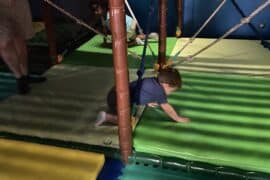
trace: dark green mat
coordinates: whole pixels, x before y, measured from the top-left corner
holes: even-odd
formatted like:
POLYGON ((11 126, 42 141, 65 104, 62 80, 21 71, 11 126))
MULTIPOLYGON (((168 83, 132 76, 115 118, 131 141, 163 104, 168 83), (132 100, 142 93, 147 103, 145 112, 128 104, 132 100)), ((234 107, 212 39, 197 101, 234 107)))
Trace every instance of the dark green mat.
POLYGON ((198 174, 196 175, 183 171, 168 169, 150 166, 145 164, 133 164, 131 165, 127 165, 123 170, 123 174, 118 178, 121 180, 200 180, 213 180, 217 179, 217 176, 213 176, 207 175, 209 176, 198 174))
POLYGON ((0 100, 6 99, 8 97, 17 93, 17 87, 16 83, 15 78, 12 74, 3 72, 0 72, 0 100))
MULTIPOLYGON (((102 46, 103 40, 102 36, 96 35, 98 36, 93 37, 91 40, 84 44, 80 47, 74 52, 67 57, 66 56, 63 63, 67 64, 80 65, 99 66, 103 66, 110 67, 113 65, 112 58, 112 49, 110 48, 104 47, 102 46)), ((148 48, 146 55, 146 65, 145 63, 146 68, 152 68, 154 63, 157 59, 153 57, 149 49, 148 48)), ((129 68, 138 68, 140 61, 133 57, 134 56, 129 55, 128 58, 128 62, 129 68)), ((177 40, 178 39, 172 38, 167 38, 167 55, 170 55, 171 52, 177 40)), ((142 54, 143 46, 132 46, 134 47, 129 47, 129 51, 135 52, 136 54, 140 56, 142 54)), ((158 42, 156 41, 150 41, 150 44, 155 53, 156 57, 158 54, 158 42)))
POLYGON ((174 93, 169 98, 170 103, 176 107, 177 111, 181 112, 185 116, 189 117, 193 120, 187 124, 178 124, 169 119, 160 109, 148 108, 144 114, 142 119, 135 132, 134 144, 136 151, 149 153, 164 156, 183 158, 189 160, 205 162, 217 165, 222 165, 239 168, 246 170, 266 172, 270 172, 270 103, 270 79, 245 76, 227 75, 210 73, 182 72, 184 84, 183 90, 174 93))

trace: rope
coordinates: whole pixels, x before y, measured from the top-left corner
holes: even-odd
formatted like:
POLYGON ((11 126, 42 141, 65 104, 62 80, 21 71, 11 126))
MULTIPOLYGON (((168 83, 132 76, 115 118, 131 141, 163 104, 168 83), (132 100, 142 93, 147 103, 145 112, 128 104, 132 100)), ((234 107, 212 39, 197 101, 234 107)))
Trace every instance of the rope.
MULTIPOLYGON (((246 17, 245 13, 243 11, 235 0, 231 0, 232 3, 235 8, 239 13, 242 17, 242 18, 246 17)), ((264 40, 263 39, 262 35, 251 22, 248 23, 248 24, 251 29, 260 39, 260 40, 264 40)))
POLYGON ((42 0, 51 6, 52 7, 59 11, 63 14, 65 15, 76 22, 78 24, 82 26, 83 26, 91 31, 92 31, 105 37, 105 35, 99 31, 90 26, 89 25, 78 18, 74 16, 70 13, 65 10, 56 4, 54 3, 50 0, 42 0))
MULTIPOLYGON (((137 28, 138 26, 139 32, 140 34, 144 34, 142 29, 140 25, 139 24, 138 20, 136 18, 136 16, 135 16, 133 11, 128 2, 128 0, 125 0, 125 3, 132 17, 135 21, 136 23, 137 28)), ((156 56, 151 46, 149 45, 151 44, 147 44, 148 47, 153 57, 156 58, 156 56)))
POLYGON ((133 12, 133 11, 130 6, 128 2, 128 0, 125 0, 125 3, 132 17, 136 22, 136 24, 138 27, 140 34, 143 34, 143 31, 137 19, 136 18, 136 17, 133 12))
POLYGON ((270 4, 270 0, 268 0, 266 1, 256 9, 248 16, 242 19, 241 20, 239 24, 237 24, 228 31, 222 36, 211 43, 197 52, 192 55, 188 56, 186 60, 187 61, 192 61, 194 57, 206 50, 223 39, 225 38, 232 33, 241 27, 245 24, 249 23, 251 19, 259 13, 270 4))
POLYGON ((146 51, 147 49, 148 39, 150 31, 150 27, 151 17, 154 11, 154 0, 151 0, 150 3, 149 11, 148 15, 147 24, 145 38, 144 46, 143 50, 142 57, 139 69, 137 72, 138 78, 138 80, 141 80, 144 73, 145 67, 144 68, 145 61, 146 51))
POLYGON ((222 1, 216 9, 209 17, 199 29, 189 40, 178 52, 174 55, 172 59, 174 60, 187 46, 193 42, 198 35, 206 26, 212 19, 220 10, 224 5, 226 2, 226 0, 222 0, 222 1))
MULTIPOLYGON (((105 38, 107 38, 107 35, 103 33, 102 33, 99 31, 90 26, 78 18, 74 16, 70 13, 65 10, 56 4, 54 3, 50 0, 42 0, 48 4, 52 7, 61 12, 61 13, 65 15, 76 22, 78 24, 83 26, 91 31, 92 31, 104 37, 105 38)), ((138 59, 141 59, 141 57, 137 55, 135 55, 137 54, 133 52, 129 54, 132 54, 130 55, 138 59)), ((150 46, 149 44, 148 46, 153 56, 155 57, 155 55, 151 47, 150 46)), ((137 23, 137 25, 139 25, 137 20, 135 19, 137 23)))
MULTIPOLYGON (((142 79, 145 69, 145 59, 147 47, 149 34, 150 30, 150 23, 152 19, 151 18, 152 15, 154 11, 154 0, 151 0, 150 3, 148 15, 146 31, 145 37, 145 41, 143 50, 142 57, 139 68, 137 72, 137 77, 138 75, 136 86, 136 90, 133 97, 140 97, 140 91, 142 84, 142 79)), ((139 102, 139 98, 135 99, 136 103, 137 105, 139 102)))

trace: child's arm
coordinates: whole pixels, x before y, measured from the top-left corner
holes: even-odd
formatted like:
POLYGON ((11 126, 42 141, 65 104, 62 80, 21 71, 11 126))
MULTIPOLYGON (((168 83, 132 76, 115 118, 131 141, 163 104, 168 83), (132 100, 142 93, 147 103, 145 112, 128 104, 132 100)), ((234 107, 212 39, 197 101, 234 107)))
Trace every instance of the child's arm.
POLYGON ((164 104, 160 104, 161 107, 166 114, 175 121, 178 122, 187 122, 190 120, 187 118, 179 116, 175 110, 171 105, 167 103, 162 103, 164 104))

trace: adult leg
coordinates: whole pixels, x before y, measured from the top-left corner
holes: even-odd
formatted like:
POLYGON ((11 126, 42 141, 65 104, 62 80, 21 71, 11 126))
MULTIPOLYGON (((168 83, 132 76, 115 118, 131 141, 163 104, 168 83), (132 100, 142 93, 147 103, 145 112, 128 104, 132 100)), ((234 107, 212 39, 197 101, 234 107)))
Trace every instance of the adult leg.
POLYGON ((8 39, 10 40, 3 40, 0 44, 0 54, 4 61, 7 65, 9 68, 14 74, 17 79, 21 78, 23 75, 23 74, 20 67, 18 58, 18 54, 17 54, 15 46, 12 40, 8 39))
POLYGON ((18 61, 20 69, 23 75, 26 76, 28 75, 28 62, 27 49, 25 40, 20 36, 18 35, 16 35, 13 40, 16 50, 17 54, 19 58, 18 61))
POLYGON ((16 48, 13 40, 6 38, 7 39, 2 40, 0 44, 0 55, 3 59, 6 64, 8 65, 9 69, 13 72, 15 76, 17 81, 17 85, 18 91, 20 94, 24 94, 28 93, 30 89, 29 88, 27 80, 24 76, 23 71, 22 73, 19 60, 19 56, 16 50, 16 48))
POLYGON ((22 36, 16 35, 14 38, 14 42, 19 59, 20 69, 23 75, 27 79, 29 83, 38 83, 46 81, 46 78, 41 76, 29 76, 28 71, 28 55, 26 43, 25 39, 22 38, 22 36))

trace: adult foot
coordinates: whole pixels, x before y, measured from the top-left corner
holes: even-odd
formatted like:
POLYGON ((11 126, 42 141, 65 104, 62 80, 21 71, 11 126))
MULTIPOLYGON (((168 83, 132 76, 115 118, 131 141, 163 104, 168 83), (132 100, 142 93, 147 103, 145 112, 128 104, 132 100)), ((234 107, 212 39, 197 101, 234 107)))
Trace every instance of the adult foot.
POLYGON ((17 89, 19 94, 23 95, 27 94, 30 90, 30 88, 26 77, 22 77, 18 79, 16 79, 17 83, 17 89))

